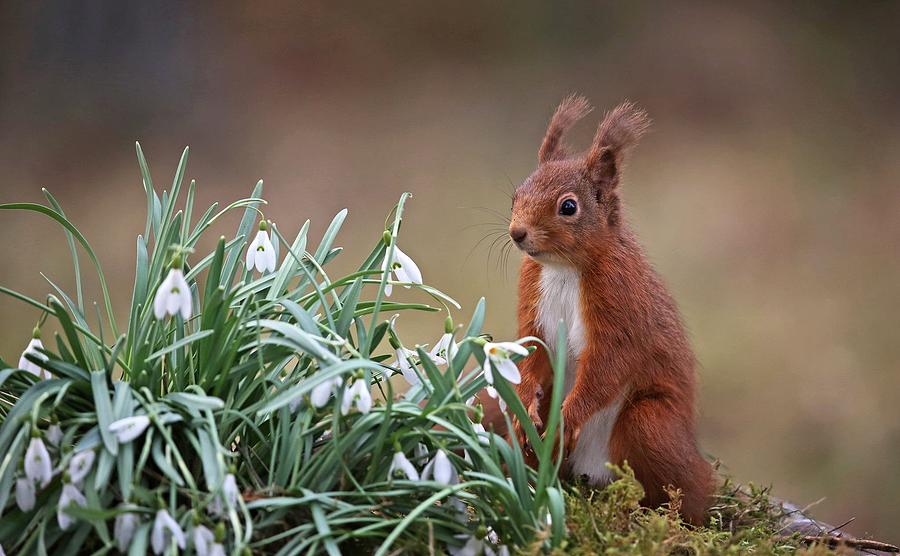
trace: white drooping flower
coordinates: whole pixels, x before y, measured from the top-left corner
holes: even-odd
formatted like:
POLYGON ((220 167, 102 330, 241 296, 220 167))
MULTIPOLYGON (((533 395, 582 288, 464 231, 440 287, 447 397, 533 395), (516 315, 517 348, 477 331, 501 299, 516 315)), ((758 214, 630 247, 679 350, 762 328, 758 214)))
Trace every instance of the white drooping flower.
POLYGON ((237 485, 234 473, 227 473, 223 479, 222 490, 220 494, 213 498, 212 502, 208 505, 208 511, 212 514, 218 516, 224 515, 228 508, 236 508, 240 495, 239 489, 237 485))
POLYGON ((454 341, 452 332, 446 332, 441 337, 430 352, 432 359, 440 359, 444 362, 448 362, 451 361, 458 351, 458 344, 454 341))
POLYGON ((401 471, 409 480, 418 481, 420 477, 418 472, 402 451, 396 451, 393 457, 388 473, 389 478, 394 476, 395 471, 401 471))
MULTIPOLYGON (((114 525, 114 540, 119 551, 123 553, 127 551, 136 530, 140 523, 138 514, 131 512, 126 512, 117 514, 114 525)), ((126 504, 125 508, 131 509, 133 507, 126 504)))
POLYGON ((351 406, 355 404, 357 410, 361 413, 366 414, 371 410, 372 404, 372 400, 368 382, 363 379, 356 379, 351 386, 345 386, 341 406, 341 414, 346 416, 349 413, 351 406))
POLYGON ((484 372, 485 378, 489 385, 493 385, 494 381, 493 371, 496 370, 510 383, 517 384, 521 383, 521 375, 516 365, 510 358, 514 354, 527 356, 529 352, 527 348, 519 344, 512 342, 487 342, 484 346, 485 361, 484 364, 484 372))
POLYGON ((54 423, 48 428, 46 436, 48 440, 53 446, 58 447, 62 439, 63 434, 61 428, 58 423, 54 423))
POLYGON ((473 535, 460 534, 454 536, 465 543, 461 546, 448 546, 447 550, 450 556, 481 556, 485 553, 484 548, 485 548, 483 540, 479 539, 473 535))
POLYGON ((224 545, 220 543, 212 543, 210 547, 208 556, 226 556, 224 545))
POLYGON ((18 368, 30 372, 41 380, 51 378, 51 374, 46 370, 26 358, 26 355, 32 355, 38 359, 44 361, 48 360, 46 356, 38 351, 38 348, 43 349, 44 347, 40 337, 39 329, 35 328, 34 335, 26 347, 19 359, 18 368))
POLYGON ((109 431, 115 434, 119 443, 128 443, 141 436, 150 424, 150 420, 148 416, 144 415, 138 415, 117 420, 109 425, 109 431))
POLYGON ((397 359, 393 362, 392 366, 399 368, 404 379, 412 386, 418 385, 421 381, 412 364, 409 362, 409 358, 418 356, 415 351, 402 347, 398 347, 395 351, 397 359))
POLYGON ((222 495, 229 507, 236 507, 240 496, 239 490, 236 481, 236 476, 232 473, 227 473, 223 481, 222 495))
POLYGON ((442 448, 438 450, 433 459, 425 467, 421 475, 421 480, 428 480, 433 477, 433 480, 444 485, 451 485, 459 483, 458 473, 450 461, 446 453, 442 448))
POLYGON ((95 459, 95 454, 93 450, 85 450, 74 455, 69 462, 68 471, 71 482, 79 486, 89 473, 95 459))
POLYGON ((190 319, 192 312, 192 301, 190 288, 180 268, 172 268, 157 290, 154 300, 154 316, 160 320, 169 316, 173 316, 180 313, 184 320, 190 319))
POLYGON ((194 550, 197 556, 209 556, 211 546, 214 542, 214 535, 212 531, 203 525, 198 525, 193 528, 191 533, 194 550))
POLYGON ((447 546, 448 553, 452 556, 510 556, 509 548, 505 545, 499 545, 496 552, 487 541, 497 543, 497 534, 490 530, 487 539, 480 539, 473 535, 458 534, 453 537, 465 543, 461 546, 447 546))
POLYGON ((74 518, 64 511, 73 504, 81 507, 85 507, 87 503, 85 497, 77 487, 69 482, 63 485, 61 494, 59 499, 57 511, 57 519, 59 526, 62 530, 68 529, 74 521, 74 518))
MULTIPOLYGON (((395 245, 392 261, 388 261, 388 255, 390 251, 390 247, 388 247, 384 261, 382 264, 382 272, 389 272, 388 281, 394 276, 396 281, 412 284, 422 284, 422 274, 415 262, 395 245)), ((387 282, 385 288, 385 295, 390 296, 392 292, 392 284, 387 282)), ((403 286, 408 288, 411 286, 403 286)))
POLYGON ((180 526, 165 509, 159 509, 156 514, 151 533, 151 544, 154 554, 160 555, 174 543, 183 550, 186 546, 186 539, 184 531, 180 526))
POLYGON ((253 240, 248 247, 246 255, 246 267, 248 270, 255 268, 257 272, 261 273, 274 271, 276 266, 276 256, 275 249, 269 237, 265 220, 261 220, 259 230, 253 240))
POLYGON ((36 500, 36 492, 34 482, 26 477, 19 477, 16 479, 15 492, 15 496, 16 504, 22 512, 27 512, 34 508, 36 500))
POLYGON ((483 424, 479 423, 473 423, 473 428, 478 438, 480 444, 487 446, 490 444, 489 436, 483 424))
POLYGON ((40 484, 42 489, 52 480, 52 467, 49 452, 40 437, 32 437, 25 455, 24 468, 26 477, 33 482, 40 484))
POLYGON ((496 399, 499 407, 501 411, 505 413, 507 409, 507 405, 505 401, 499 394, 495 388, 491 386, 487 386, 485 389, 487 393, 492 399, 496 399))
POLYGON ((314 407, 319 408, 323 407, 328 404, 330 397, 336 392, 338 387, 342 384, 342 378, 338 376, 321 383, 313 388, 310 395, 310 402, 314 407))

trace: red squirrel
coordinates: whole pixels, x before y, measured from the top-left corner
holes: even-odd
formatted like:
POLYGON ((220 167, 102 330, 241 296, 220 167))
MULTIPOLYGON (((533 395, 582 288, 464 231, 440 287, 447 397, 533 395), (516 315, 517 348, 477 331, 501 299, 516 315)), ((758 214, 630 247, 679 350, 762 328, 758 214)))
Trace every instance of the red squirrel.
MULTIPOLYGON (((561 143, 564 131, 592 110, 583 97, 569 96, 556 109, 539 150, 539 166, 515 191, 508 235, 523 253, 518 294, 518 336, 536 336, 554 348, 559 319, 566 321, 568 351, 563 408, 565 472, 572 477, 586 476, 591 485, 603 485, 613 478, 605 463, 621 464, 627 461, 645 490, 644 505, 656 506, 670 500, 664 488, 672 486, 682 491, 681 512, 688 522, 702 523, 714 485, 712 467, 699 453, 695 439, 695 360, 675 304, 623 218, 619 190, 625 157, 650 125, 646 113, 627 101, 605 115, 586 155, 570 156, 561 143)), ((552 389, 552 371, 547 353, 541 348, 520 362, 522 379, 516 391, 540 431, 547 417, 548 405, 539 403, 543 393, 552 389)), ((521 426, 514 424, 521 446, 526 446, 521 426)))

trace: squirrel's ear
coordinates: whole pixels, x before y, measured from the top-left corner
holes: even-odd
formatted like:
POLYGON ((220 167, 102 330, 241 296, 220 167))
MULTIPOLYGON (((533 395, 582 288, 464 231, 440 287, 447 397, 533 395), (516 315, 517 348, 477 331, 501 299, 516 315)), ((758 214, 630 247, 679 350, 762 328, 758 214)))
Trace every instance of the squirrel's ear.
POLYGON ((613 110, 608 112, 599 126, 591 147, 585 159, 585 169, 589 178, 602 189, 611 189, 617 187, 625 157, 629 150, 635 146, 640 138, 650 126, 650 120, 646 113, 630 102, 625 102, 613 110))
POLYGON ((566 156, 561 141, 562 137, 566 130, 586 115, 592 110, 587 100, 581 96, 573 94, 564 99, 553 114, 538 154, 540 163, 561 159, 566 156))

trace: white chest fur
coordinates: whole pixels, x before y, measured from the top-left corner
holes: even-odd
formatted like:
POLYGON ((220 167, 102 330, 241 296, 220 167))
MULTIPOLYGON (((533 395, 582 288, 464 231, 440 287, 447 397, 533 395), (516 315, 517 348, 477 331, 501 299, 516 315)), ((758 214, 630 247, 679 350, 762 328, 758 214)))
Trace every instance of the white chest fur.
MULTIPOLYGON (((541 269, 540 296, 537 314, 537 323, 544 339, 554 350, 559 320, 563 320, 567 329, 567 360, 565 378, 565 395, 569 394, 575 383, 577 362, 586 346, 586 335, 581 307, 581 286, 579 272, 570 268, 545 264, 541 269)), ((592 484, 605 483, 612 478, 606 466, 609 456, 609 438, 622 405, 621 399, 591 416, 582 428, 577 446, 568 459, 573 476, 587 475, 592 484)))

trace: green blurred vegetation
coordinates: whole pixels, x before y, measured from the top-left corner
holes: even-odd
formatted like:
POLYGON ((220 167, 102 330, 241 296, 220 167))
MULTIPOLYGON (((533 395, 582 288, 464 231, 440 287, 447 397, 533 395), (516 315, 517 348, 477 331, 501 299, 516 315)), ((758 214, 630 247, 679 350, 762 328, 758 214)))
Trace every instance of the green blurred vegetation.
MULTIPOLYGON (((573 90, 589 96, 600 112, 626 97, 644 106, 656 124, 635 154, 624 186, 631 220, 680 303, 702 365, 701 441, 740 480, 775 484, 775 493, 804 505, 826 496, 812 514, 836 524, 855 517, 848 530, 896 541, 900 510, 900 408, 893 399, 900 386, 900 258, 900 33, 900 3, 772 2, 727 5, 703 2, 372 4, 301 3, 189 5, 178 3, 99 2, 80 5, 61 3, 5 3, 0 8, 0 86, 0 201, 38 201, 41 185, 50 188, 93 244, 107 270, 115 304, 124 308, 133 273, 133 236, 142 230, 143 194, 134 166, 132 141, 140 138, 155 170, 165 177, 186 143, 192 146, 191 177, 201 178, 199 203, 235 200, 263 177, 270 201, 265 214, 287 230, 312 217, 314 235, 337 209, 348 207, 352 215, 338 242, 359 256, 400 191, 415 193, 400 244, 421 266, 426 278, 471 307, 482 294, 490 301, 487 328, 503 339, 514 335, 515 256, 505 265, 488 240, 473 248, 509 208, 507 193, 533 169, 544 126, 558 100, 573 90)), ((4 214, 1 284, 39 298, 49 289, 39 271, 69 290, 74 282, 60 229, 33 216, 4 214)), ((27 342, 36 315, 29 308, 4 297, 0 356, 14 361, 27 342)), ((572 144, 586 146, 593 124, 583 123, 571 136, 572 144)), ((413 340, 422 319, 402 322, 413 340)))

